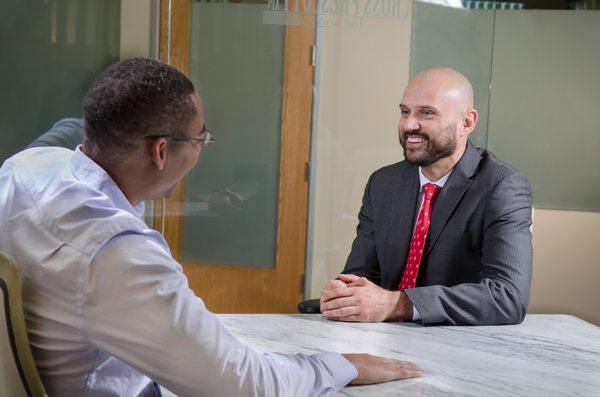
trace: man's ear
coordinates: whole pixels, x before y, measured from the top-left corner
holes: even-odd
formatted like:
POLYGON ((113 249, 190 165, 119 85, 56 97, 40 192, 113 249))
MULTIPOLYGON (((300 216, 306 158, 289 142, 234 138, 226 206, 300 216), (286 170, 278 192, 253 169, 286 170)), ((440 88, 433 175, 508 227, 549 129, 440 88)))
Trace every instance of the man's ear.
POLYGON ((477 124, 478 120, 478 114, 477 110, 471 108, 467 110, 463 119, 463 125, 462 125, 465 135, 469 135, 475 128, 477 124))
POLYGON ((161 171, 165 168, 167 153, 168 152, 167 147, 167 140, 164 138, 158 138, 152 142, 151 149, 150 147, 151 153, 151 158, 154 165, 161 171))

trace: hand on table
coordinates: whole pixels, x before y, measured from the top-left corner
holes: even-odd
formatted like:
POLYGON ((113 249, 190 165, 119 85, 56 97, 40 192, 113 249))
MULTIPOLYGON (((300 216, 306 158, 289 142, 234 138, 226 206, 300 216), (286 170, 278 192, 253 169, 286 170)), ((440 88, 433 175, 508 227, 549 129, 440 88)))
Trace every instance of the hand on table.
POLYGON ((354 385, 363 385, 386 382, 403 379, 413 378, 422 376, 420 369, 415 363, 380 357, 367 354, 344 354, 342 355, 355 366, 358 372, 358 376, 349 384, 354 385))
POLYGON ((378 322, 388 320, 412 320, 412 304, 403 291, 390 291, 382 288, 363 277, 350 274, 341 274, 338 279, 330 281, 321 292, 320 305, 321 313, 329 319, 340 321, 369 322, 378 322))

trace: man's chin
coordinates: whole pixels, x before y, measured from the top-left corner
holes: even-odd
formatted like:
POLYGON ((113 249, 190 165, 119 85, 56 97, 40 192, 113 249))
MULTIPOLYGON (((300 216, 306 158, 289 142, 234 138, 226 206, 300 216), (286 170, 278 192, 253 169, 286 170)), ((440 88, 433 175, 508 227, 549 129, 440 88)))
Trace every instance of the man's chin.
POLYGON ((415 151, 407 150, 405 147, 404 152, 404 157, 407 162, 413 165, 420 166, 422 166, 421 167, 430 165, 429 162, 429 157, 427 153, 423 153, 419 151, 415 151))

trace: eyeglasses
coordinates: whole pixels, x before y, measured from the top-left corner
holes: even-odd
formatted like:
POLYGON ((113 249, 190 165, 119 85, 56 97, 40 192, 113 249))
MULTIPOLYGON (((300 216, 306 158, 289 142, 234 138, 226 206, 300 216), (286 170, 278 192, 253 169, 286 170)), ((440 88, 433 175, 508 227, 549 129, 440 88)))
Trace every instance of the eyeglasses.
POLYGON ((195 138, 184 136, 176 136, 164 134, 162 135, 149 135, 144 137, 145 140, 161 138, 165 138, 170 139, 174 141, 186 141, 193 142, 194 145, 199 144, 204 148, 208 148, 212 146, 215 142, 215 137, 211 132, 206 129, 204 129, 201 134, 199 138, 195 138))

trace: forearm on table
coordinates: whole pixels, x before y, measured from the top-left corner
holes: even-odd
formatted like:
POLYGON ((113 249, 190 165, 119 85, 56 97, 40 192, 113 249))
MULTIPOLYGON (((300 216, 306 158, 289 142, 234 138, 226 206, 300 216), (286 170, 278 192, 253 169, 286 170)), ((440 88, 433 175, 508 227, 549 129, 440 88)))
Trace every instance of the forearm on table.
POLYGON ((186 279, 176 262, 158 244, 142 236, 133 235, 116 238, 104 246, 95 257, 91 266, 89 291, 94 291, 85 302, 83 310, 86 335, 93 344, 107 353, 122 360, 175 393, 181 395, 319 395, 340 389, 356 377, 356 370, 350 362, 337 353, 325 353, 314 355, 286 355, 257 352, 244 345, 228 331, 218 318, 207 310, 202 301, 188 288, 186 279), (126 250, 133 246, 140 250, 126 250))

